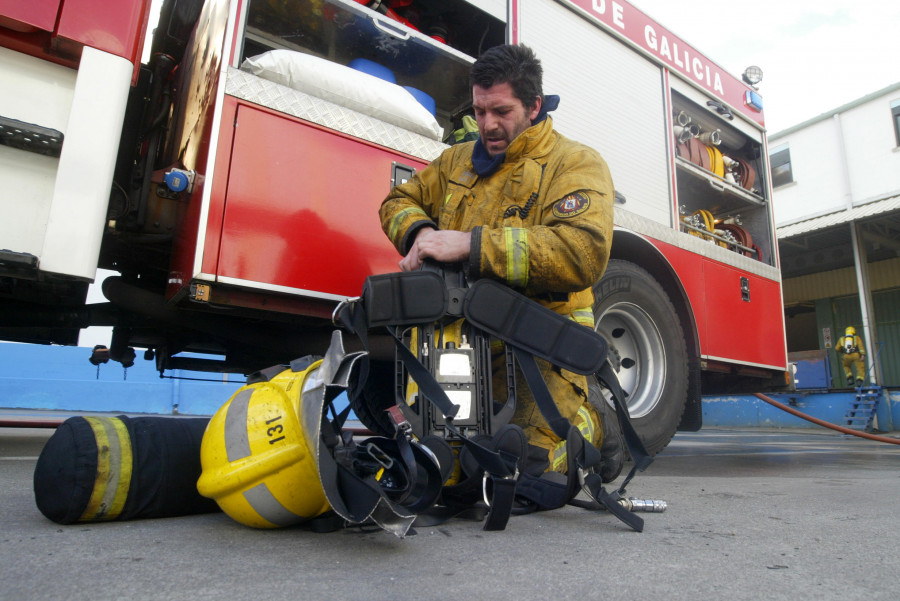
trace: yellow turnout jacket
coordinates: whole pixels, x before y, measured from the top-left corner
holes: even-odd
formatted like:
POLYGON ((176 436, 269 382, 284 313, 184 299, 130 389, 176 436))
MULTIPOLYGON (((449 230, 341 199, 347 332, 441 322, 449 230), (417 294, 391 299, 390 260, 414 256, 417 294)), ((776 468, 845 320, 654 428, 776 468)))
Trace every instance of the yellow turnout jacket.
POLYGON ((556 132, 549 117, 525 131, 511 142, 501 166, 487 178, 476 175, 471 158, 474 142, 453 145, 409 181, 394 188, 379 209, 383 229, 400 253, 405 256, 421 227, 473 232, 468 271, 474 280, 485 276, 505 283, 544 305, 592 328, 593 284, 600 278, 608 263, 612 234, 614 186, 607 165, 599 153, 556 132))

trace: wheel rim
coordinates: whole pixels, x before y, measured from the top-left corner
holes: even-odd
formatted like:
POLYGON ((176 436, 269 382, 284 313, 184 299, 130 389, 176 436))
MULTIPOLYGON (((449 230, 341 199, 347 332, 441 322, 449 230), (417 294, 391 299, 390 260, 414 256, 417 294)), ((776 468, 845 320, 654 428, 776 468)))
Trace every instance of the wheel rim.
POLYGON ((610 358, 626 398, 630 416, 634 418, 639 418, 651 413, 660 401, 666 377, 666 355, 664 342, 655 323, 648 313, 635 304, 622 302, 611 305, 599 316, 597 330, 610 344, 610 358))

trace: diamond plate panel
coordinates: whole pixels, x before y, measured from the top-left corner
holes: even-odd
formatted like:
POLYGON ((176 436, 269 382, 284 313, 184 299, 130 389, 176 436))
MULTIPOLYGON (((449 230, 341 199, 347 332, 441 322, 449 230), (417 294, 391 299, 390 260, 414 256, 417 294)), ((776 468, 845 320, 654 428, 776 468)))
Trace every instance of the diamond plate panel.
POLYGON ((322 126, 429 161, 437 157, 447 146, 442 143, 384 122, 364 114, 272 82, 234 68, 228 68, 225 94, 315 123, 322 126))

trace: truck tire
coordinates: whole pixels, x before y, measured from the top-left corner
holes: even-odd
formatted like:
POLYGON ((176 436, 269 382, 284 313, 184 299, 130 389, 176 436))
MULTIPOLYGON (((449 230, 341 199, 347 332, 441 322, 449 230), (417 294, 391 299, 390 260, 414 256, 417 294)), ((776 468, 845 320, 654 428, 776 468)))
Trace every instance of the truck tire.
POLYGON ((611 260, 603 277, 594 287, 595 300, 594 313, 597 332, 604 336, 610 346, 609 359, 620 380, 632 422, 650 454, 654 455, 664 448, 676 432, 687 403, 689 378, 687 350, 684 332, 677 313, 665 290, 650 273, 633 263, 622 260, 611 260))

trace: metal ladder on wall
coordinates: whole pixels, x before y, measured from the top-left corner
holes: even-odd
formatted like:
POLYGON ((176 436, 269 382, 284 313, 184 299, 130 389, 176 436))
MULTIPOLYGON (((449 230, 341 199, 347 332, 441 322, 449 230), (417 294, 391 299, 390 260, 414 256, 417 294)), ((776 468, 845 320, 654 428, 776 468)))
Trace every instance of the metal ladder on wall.
POLYGON ((849 428, 870 432, 874 429, 873 424, 879 403, 882 396, 882 386, 861 386, 857 391, 856 396, 845 416, 845 424, 849 428))

